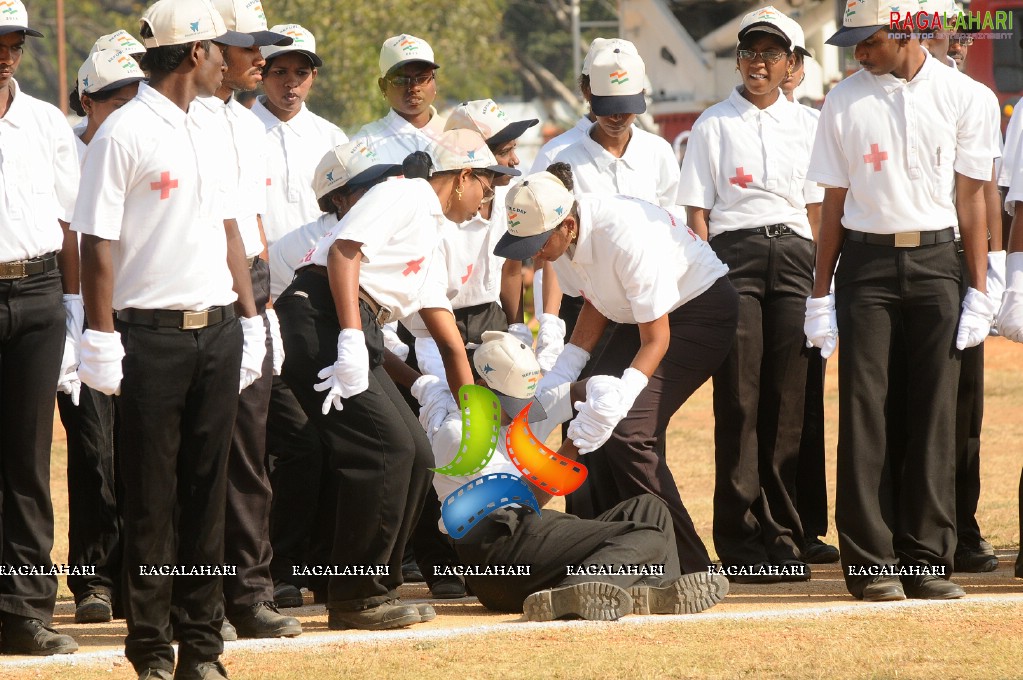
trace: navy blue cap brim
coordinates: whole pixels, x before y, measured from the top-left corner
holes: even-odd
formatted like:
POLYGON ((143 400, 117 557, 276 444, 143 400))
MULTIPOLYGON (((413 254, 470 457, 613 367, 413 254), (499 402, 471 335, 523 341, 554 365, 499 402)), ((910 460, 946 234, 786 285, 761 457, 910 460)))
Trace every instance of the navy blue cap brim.
POLYGON ((595 115, 604 116, 627 114, 643 114, 646 110, 646 102, 644 92, 631 95, 604 96, 592 95, 590 103, 591 109, 595 115))
POLYGON ((529 407, 527 422, 532 423, 547 419, 547 414, 542 405, 536 397, 529 399, 525 399, 515 398, 499 392, 492 390, 497 397, 502 406, 503 410, 513 419, 517 417, 523 409, 529 407))
POLYGON ((850 27, 844 26, 824 42, 828 44, 840 47, 853 47, 859 43, 869 38, 885 26, 878 25, 874 26, 850 27))
POLYGON ((507 232, 503 235, 494 248, 494 255, 507 259, 523 261, 532 257, 544 247, 552 232, 548 231, 543 233, 530 236, 519 237, 507 232))
POLYGON ((518 169, 500 165, 495 165, 485 168, 485 169, 498 174, 510 176, 519 176, 523 173, 518 169))
POLYGON ((396 176, 401 174, 403 167, 399 164, 376 164, 352 177, 344 186, 357 186, 371 183, 385 176, 396 176))
POLYGON ((87 91, 83 93, 79 93, 89 96, 105 92, 115 91, 116 90, 127 85, 141 82, 145 80, 145 76, 135 76, 116 81, 107 85, 102 88, 91 92, 87 91))
POLYGON ((247 48, 254 45, 255 41, 252 35, 229 30, 211 41, 224 45, 247 48))
POLYGON ((488 146, 493 147, 499 146, 513 140, 517 139, 528 129, 538 124, 539 119, 530 119, 511 123, 497 133, 486 140, 488 146))
POLYGON ((11 26, 5 26, 0 29, 0 35, 4 35, 15 32, 22 32, 29 36, 41 38, 45 36, 40 32, 36 30, 25 27, 11 26))
POLYGON ((294 38, 286 35, 269 31, 258 31, 249 33, 254 39, 254 46, 260 47, 271 46, 287 46, 293 44, 294 38))
POLYGON ((785 34, 782 30, 772 23, 764 21, 752 24, 741 31, 737 36, 740 42, 751 32, 761 32, 781 38, 785 42, 787 47, 791 48, 792 44, 791 38, 785 34))

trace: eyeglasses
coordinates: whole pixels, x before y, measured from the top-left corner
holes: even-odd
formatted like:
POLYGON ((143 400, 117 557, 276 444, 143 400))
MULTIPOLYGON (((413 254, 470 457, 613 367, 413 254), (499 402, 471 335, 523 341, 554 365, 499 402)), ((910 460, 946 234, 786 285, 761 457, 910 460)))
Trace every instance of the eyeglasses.
POLYGON ((954 44, 958 44, 962 46, 968 47, 973 45, 974 39, 970 36, 951 36, 950 39, 950 43, 954 44))
POLYGON ((496 192, 492 185, 485 183, 478 174, 471 175, 479 181, 483 190, 483 197, 481 203, 488 203, 494 199, 496 192))
POLYGON ((767 51, 759 52, 751 50, 740 49, 736 51, 738 58, 744 62, 753 62, 762 60, 766 65, 772 65, 778 62, 787 56, 786 52, 776 51, 767 51))
POLYGON ((411 86, 423 86, 435 79, 435 74, 431 72, 413 76, 394 75, 385 77, 386 82, 390 85, 396 88, 407 88, 411 86))

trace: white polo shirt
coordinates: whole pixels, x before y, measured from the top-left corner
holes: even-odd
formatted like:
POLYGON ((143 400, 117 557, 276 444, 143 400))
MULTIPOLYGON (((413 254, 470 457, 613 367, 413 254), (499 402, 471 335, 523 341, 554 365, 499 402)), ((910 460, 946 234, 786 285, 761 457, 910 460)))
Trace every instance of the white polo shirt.
POLYGON ((847 78, 829 92, 822 111, 810 163, 808 178, 826 186, 849 188, 842 223, 846 229, 883 234, 944 229, 959 223, 952 197, 955 171, 979 181, 991 178, 992 161, 1000 152, 992 146, 993 127, 998 124, 966 76, 928 56, 919 72, 908 82, 887 74, 877 77, 863 69, 847 78))
POLYGON ((650 322, 674 310, 702 293, 728 271, 708 245, 668 210, 634 197, 586 194, 578 197, 580 224, 576 245, 552 263, 563 291, 572 296, 582 296, 612 322, 633 324, 650 322))
POLYGON ((338 221, 335 213, 324 213, 316 220, 286 234, 269 247, 269 264, 271 280, 270 290, 273 298, 277 298, 290 284, 298 267, 309 263, 304 261, 307 255, 327 233, 337 225, 338 221))
POLYGON ((327 233, 304 259, 304 263, 326 266, 330 247, 336 240, 347 240, 360 243, 363 257, 360 268, 360 287, 380 305, 391 310, 392 320, 400 320, 424 308, 452 309, 446 293, 447 273, 439 246, 442 226, 447 222, 436 194, 428 182, 420 179, 396 178, 376 185, 365 194, 334 228, 327 233))
POLYGON ((566 148, 582 139, 586 134, 593 122, 588 117, 584 116, 573 127, 544 144, 541 148, 528 174, 546 171, 547 167, 554 162, 555 157, 566 148))
POLYGON ((31 259, 62 249, 63 232, 57 220, 70 221, 79 189, 79 165, 74 136, 65 118, 58 109, 21 91, 17 81, 11 78, 13 99, 7 112, 0 120, 0 208, 0 263, 31 259))
POLYGON ((1010 187, 1016 165, 1022 157, 1020 151, 1023 144, 1023 106, 1016 106, 1007 124, 1005 133, 1003 153, 1000 164, 998 179, 998 185, 1004 187, 1010 187))
POLYGON ((227 261, 227 243, 223 220, 232 216, 231 187, 219 169, 230 152, 229 141, 213 127, 201 125, 147 83, 140 83, 138 95, 106 120, 86 149, 80 196, 72 223, 73 230, 111 241, 114 275, 113 308, 196 310, 233 303, 237 299, 227 261))
POLYGON ((814 182, 807 182, 806 173, 817 125, 816 112, 800 104, 789 102, 783 95, 773 104, 762 110, 742 96, 740 86, 732 90, 728 98, 704 111, 693 126, 683 163, 677 199, 677 204, 710 210, 708 235, 712 238, 721 233, 778 224, 786 225, 804 239, 813 239, 805 205, 823 201, 823 190, 814 182))
POLYGON ((632 126, 632 136, 622 157, 617 158, 592 139, 591 135, 598 123, 593 123, 581 139, 558 153, 554 162, 566 162, 572 167, 575 193, 618 194, 633 196, 666 207, 676 205, 680 174, 678 163, 669 143, 663 138, 632 126))
POLYGON ((283 122, 267 109, 262 96, 256 99, 251 110, 265 127, 267 139, 265 150, 267 160, 266 195, 266 210, 263 214, 263 226, 268 245, 290 231, 317 219, 321 215, 312 186, 313 172, 326 153, 336 146, 348 142, 347 136, 334 124, 313 113, 303 104, 299 113, 289 121, 283 122))
POLYGON ((376 152, 381 163, 401 164, 408 155, 416 151, 425 151, 431 143, 442 135, 444 126, 435 110, 431 106, 432 117, 424 128, 416 128, 392 109, 382 118, 366 124, 353 136, 353 140, 365 139, 368 146, 376 152))

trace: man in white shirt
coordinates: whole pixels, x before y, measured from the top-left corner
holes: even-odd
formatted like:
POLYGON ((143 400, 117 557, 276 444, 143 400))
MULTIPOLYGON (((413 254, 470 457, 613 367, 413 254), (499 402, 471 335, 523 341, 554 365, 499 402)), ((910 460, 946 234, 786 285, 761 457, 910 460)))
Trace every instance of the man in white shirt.
POLYGON ((223 81, 221 44, 250 47, 253 37, 227 30, 221 17, 208 0, 161 0, 147 9, 140 22, 151 84, 142 84, 138 96, 109 118, 88 147, 83 169, 84 182, 72 225, 82 234, 83 283, 90 327, 83 336, 80 375, 89 386, 107 394, 119 394, 120 440, 126 453, 120 460, 123 485, 125 606, 128 629, 124 653, 141 677, 169 679, 174 668, 171 609, 180 650, 175 678, 217 680, 228 677, 218 658, 222 652, 224 527, 228 449, 240 391, 260 376, 265 350, 265 328, 254 304, 242 239, 234 218, 233 173, 219 173, 224 158, 233 157, 229 139, 215 126, 200 127, 190 112, 197 96, 213 96, 223 81))
MULTIPOLYGON (((28 36, 42 37, 41 33, 29 27, 27 12, 21 0, 12 0, 0 17, 0 193, 0 354, 0 458, 3 466, 0 547, 5 565, 49 570, 53 536, 53 520, 49 479, 55 385, 66 376, 77 384, 74 365, 84 317, 79 290, 77 238, 67 229, 80 181, 74 138, 59 110, 21 91, 14 77, 28 36)), ((79 648, 73 639, 50 628, 57 587, 56 576, 10 574, 0 580, 0 652, 37 655, 72 653, 79 648)))
POLYGON ((804 330, 809 341, 831 355, 840 332, 845 340, 839 360, 840 407, 836 519, 847 587, 854 596, 870 601, 959 598, 965 591, 946 579, 951 571, 955 536, 954 479, 954 424, 961 349, 980 343, 990 330, 996 306, 986 292, 986 223, 983 189, 998 151, 992 144, 994 121, 959 73, 927 55, 916 37, 891 37, 890 13, 916 13, 916 3, 894 5, 884 0, 866 0, 847 11, 843 27, 827 42, 854 50, 863 68, 830 91, 821 116, 807 178, 826 186, 813 292, 808 300, 804 330), (961 233, 967 272, 963 270, 953 240, 957 222, 961 233), (902 375, 890 358, 893 354, 907 357, 902 375), (963 299, 959 283, 968 275, 972 285, 963 299), (901 389, 908 398, 885 408, 901 389), (836 293, 830 294, 833 272, 836 293))

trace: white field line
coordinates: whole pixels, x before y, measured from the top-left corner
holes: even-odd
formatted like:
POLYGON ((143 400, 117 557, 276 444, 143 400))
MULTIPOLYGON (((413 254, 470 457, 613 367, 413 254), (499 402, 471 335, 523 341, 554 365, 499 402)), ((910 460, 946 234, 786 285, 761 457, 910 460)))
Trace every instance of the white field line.
MULTIPOLYGON (((579 621, 531 622, 508 622, 443 629, 419 629, 413 628, 390 631, 359 631, 312 633, 289 639, 249 639, 226 643, 225 655, 240 651, 263 653, 296 650, 339 644, 358 644, 447 639, 459 637, 544 630, 585 630, 617 625, 651 625, 672 623, 693 625, 713 621, 815 618, 834 615, 840 616, 875 612, 942 607, 975 607, 993 604, 1017 604, 1023 606, 1023 593, 993 596, 975 595, 966 600, 936 601, 921 600, 881 603, 852 602, 845 604, 792 609, 784 608, 731 612, 707 612, 696 615, 629 616, 612 623, 579 621)), ((56 656, 6 661, 0 660, 0 668, 20 668, 56 665, 61 666, 100 665, 124 660, 123 651, 107 650, 56 656)))

